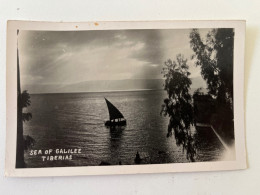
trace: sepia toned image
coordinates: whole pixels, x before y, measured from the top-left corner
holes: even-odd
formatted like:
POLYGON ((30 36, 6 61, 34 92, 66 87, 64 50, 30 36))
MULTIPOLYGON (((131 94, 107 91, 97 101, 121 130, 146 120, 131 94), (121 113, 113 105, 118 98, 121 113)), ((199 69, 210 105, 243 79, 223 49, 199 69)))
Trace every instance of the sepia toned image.
POLYGON ((16 29, 17 75, 17 120, 15 158, 15 169, 64 167, 123 166, 127 165, 134 166, 164 164, 195 164, 199 162, 233 162, 237 161, 236 152, 236 131, 234 123, 234 53, 236 32, 234 27, 226 28, 205 28, 151 29, 108 29, 86 30, 36 30, 16 29))

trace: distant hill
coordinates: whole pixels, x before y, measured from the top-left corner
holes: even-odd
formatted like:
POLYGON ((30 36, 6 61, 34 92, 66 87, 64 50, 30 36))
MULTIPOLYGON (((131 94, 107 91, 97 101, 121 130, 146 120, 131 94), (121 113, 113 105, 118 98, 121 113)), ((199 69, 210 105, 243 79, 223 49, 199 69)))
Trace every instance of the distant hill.
MULTIPOLYGON (((28 85, 22 86, 22 90, 28 90, 30 94, 31 93, 62 93, 85 92, 97 92, 108 91, 141 90, 152 90, 150 89, 156 90, 163 89, 164 79, 126 79, 124 80, 108 80, 86 81, 73 84, 65 85, 28 85)), ((202 78, 193 78, 192 80, 192 84, 191 88, 195 89, 201 87, 206 89, 206 85, 202 78)))
POLYGON ((61 89, 64 91, 89 91, 93 92, 110 91, 115 91, 132 90, 153 89, 163 89, 164 80, 162 79, 127 79, 125 80, 109 80, 91 81, 87 81, 70 85, 66 86, 61 89))

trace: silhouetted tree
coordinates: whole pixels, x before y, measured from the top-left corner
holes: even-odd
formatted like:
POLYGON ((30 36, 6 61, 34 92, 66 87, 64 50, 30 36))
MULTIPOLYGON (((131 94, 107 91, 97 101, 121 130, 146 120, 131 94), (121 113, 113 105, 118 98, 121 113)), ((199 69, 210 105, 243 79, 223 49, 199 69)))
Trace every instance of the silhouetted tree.
MULTIPOLYGON (((21 95, 21 105, 19 105, 23 108, 22 109, 27 107, 31 105, 30 96, 26 89, 21 95)), ((35 141, 31 136, 27 135, 23 135, 24 146, 24 150, 27 150, 32 147, 35 143, 35 141)), ((33 115, 29 112, 25 113, 26 112, 22 112, 22 121, 25 122, 31 120, 32 116, 33 115)))
MULTIPOLYGON (((20 105, 21 104, 20 106, 22 107, 22 109, 27 107, 30 106, 31 102, 30 100, 30 96, 28 92, 27 91, 26 89, 21 95, 21 101, 20 105)), ((32 118, 32 114, 28 112, 29 113, 24 113, 23 111, 22 116, 22 118, 23 122, 28 121, 32 118)))
POLYGON ((183 55, 179 54, 176 57, 176 61, 173 61, 170 59, 166 61, 162 73, 165 79, 165 83, 164 88, 167 92, 168 96, 164 101, 161 112, 165 116, 169 116, 170 118, 168 126, 168 130, 167 137, 171 136, 173 129, 177 145, 182 145, 187 152, 187 158, 192 161, 195 161, 194 157, 196 153, 194 146, 194 142, 192 138, 190 130, 190 126, 193 125, 193 113, 192 98, 189 92, 191 83, 191 79, 189 77, 190 73, 188 70, 187 59, 185 59, 183 55))
POLYGON ((205 42, 201 37, 197 29, 193 29, 190 34, 190 43, 191 47, 196 54, 191 57, 196 58, 196 65, 201 67, 201 73, 202 77, 206 80, 208 86, 209 94, 214 96, 220 104, 228 104, 232 109, 233 103, 233 60, 234 38, 234 33, 233 29, 225 28, 221 29, 214 29, 208 32, 205 42))
MULTIPOLYGON (((32 114, 30 113, 23 113, 23 108, 30 106, 30 96, 28 92, 24 90, 21 94, 20 77, 20 71, 19 60, 18 41, 17 44, 17 136, 16 155, 16 168, 23 168, 25 167, 24 156, 24 150, 26 149, 36 142, 29 136, 27 136, 24 140, 23 129, 23 123, 24 121, 28 121, 32 118, 32 114)), ((17 31, 17 36, 19 33, 19 31, 17 31)))
MULTIPOLYGON (((22 110, 23 108, 21 102, 22 102, 21 97, 23 96, 21 96, 20 77, 20 72, 19 59, 18 42, 17 43, 17 136, 16 155, 16 168, 21 168, 25 167, 24 156, 24 146, 23 131, 23 127, 22 110)), ((17 34, 18 36, 19 31, 18 29, 17 34)))
POLYGON ((234 41, 234 30, 229 28, 223 28, 219 29, 214 29, 208 32, 205 40, 202 39, 198 30, 197 29, 193 29, 190 34, 190 44, 195 54, 191 57, 195 59, 196 65, 201 67, 201 74, 207 83, 209 93, 216 101, 216 110, 211 121, 218 126, 227 133, 226 136, 234 137, 233 110, 233 63, 234 41))

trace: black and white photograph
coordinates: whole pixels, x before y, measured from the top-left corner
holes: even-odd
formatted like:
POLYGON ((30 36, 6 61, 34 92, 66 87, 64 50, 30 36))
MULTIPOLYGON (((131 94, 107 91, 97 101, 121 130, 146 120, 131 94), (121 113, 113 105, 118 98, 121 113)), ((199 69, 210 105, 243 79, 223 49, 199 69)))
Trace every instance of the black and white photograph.
MULTIPOLYGON (((161 28, 147 29, 113 29, 81 30, 75 25, 76 30, 29 30, 16 28, 17 74, 17 109, 16 150, 15 169, 99 166, 110 166, 172 164, 195 164, 199 162, 224 162, 236 160, 236 144, 234 118, 234 45, 236 34, 235 28, 177 28, 165 29, 161 28)), ((95 22, 94 26, 101 25, 95 22)))
POLYGON ((0 167, 2 174, 0 181, 0 194, 37 195, 196 195, 249 195, 260 194, 259 116, 260 100, 260 0, 217 1, 193 0, 183 1, 161 0, 104 1, 76 0, 54 1, 2 0, 0 8, 0 106, 0 155, 0 167))

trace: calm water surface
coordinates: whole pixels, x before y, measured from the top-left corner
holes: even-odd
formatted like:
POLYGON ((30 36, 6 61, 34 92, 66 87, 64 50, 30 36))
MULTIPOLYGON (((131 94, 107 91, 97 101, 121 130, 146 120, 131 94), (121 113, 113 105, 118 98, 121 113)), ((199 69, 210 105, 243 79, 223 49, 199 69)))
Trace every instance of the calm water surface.
MULTIPOLYGON (((134 158, 138 150, 145 163, 166 163, 189 162, 186 157, 186 153, 181 146, 176 146, 175 140, 174 136, 168 138, 166 137, 169 118, 160 116, 161 105, 167 94, 163 91, 156 91, 115 92, 91 93, 53 94, 35 94, 31 95, 31 105, 28 110, 32 113, 33 117, 31 121, 24 123, 24 134, 29 135, 34 138, 36 142, 33 149, 67 149, 82 148, 81 154, 73 155, 72 161, 52 161, 42 162, 41 156, 30 156, 28 150, 25 156, 27 167, 47 167, 70 166, 92 166, 98 165, 103 161, 116 165, 120 160, 122 164, 134 164, 134 158), (123 114, 127 120, 127 126, 124 128, 111 129, 104 126, 104 121, 109 118, 108 112, 104 97, 113 103, 123 114)), ((198 142, 197 155, 196 161, 214 161, 219 160, 224 149, 212 130, 205 128, 201 128, 197 130, 192 126, 192 132, 197 135, 196 138, 198 142)))

